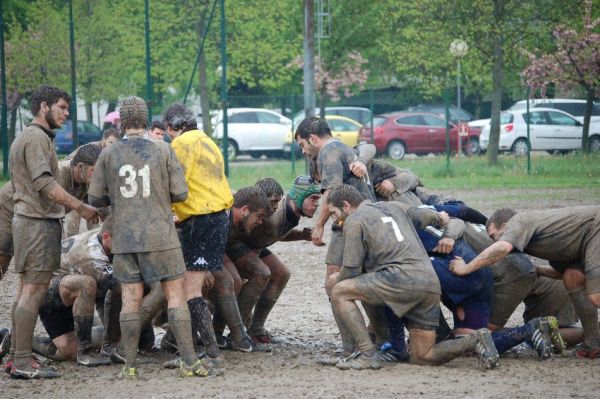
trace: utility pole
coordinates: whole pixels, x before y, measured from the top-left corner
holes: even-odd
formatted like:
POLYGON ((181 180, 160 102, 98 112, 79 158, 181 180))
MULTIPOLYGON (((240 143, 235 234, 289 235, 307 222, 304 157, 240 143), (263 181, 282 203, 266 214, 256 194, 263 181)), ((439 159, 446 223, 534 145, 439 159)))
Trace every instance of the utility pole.
POLYGON ((153 94, 151 71, 150 39, 150 32, 149 9, 149 0, 144 0, 145 10, 145 53, 146 75, 146 99, 148 111, 148 116, 150 124, 152 121, 152 116, 153 94))
POLYGON ((72 0, 69 0, 69 25, 70 47, 70 57, 71 79, 71 109, 72 133, 73 149, 79 147, 78 131, 77 126, 77 109, 76 86, 75 50, 74 29, 72 5, 72 0))
POLYGON ((305 117, 314 116, 316 103, 315 90, 315 76, 314 53, 314 25, 313 21, 314 15, 314 0, 304 0, 304 65, 303 69, 304 83, 304 103, 305 117))
POLYGON ((228 147, 229 149, 228 136, 228 106, 227 77, 226 73, 227 71, 226 35, 225 4, 225 0, 221 0, 221 41, 220 45, 221 49, 221 66, 222 70, 221 75, 221 96, 223 117, 222 118, 223 130, 222 149, 224 160, 224 171, 226 176, 229 177, 229 154, 228 147))
POLYGON ((3 3, 3 1, 0 1, 0 63, 1 75, 0 79, 1 89, 1 97, 2 103, 0 116, 1 122, 0 128, 3 146, 2 152, 3 156, 3 174, 6 179, 9 175, 8 170, 8 158, 9 148, 7 124, 7 105, 6 82, 5 56, 4 35, 3 3))

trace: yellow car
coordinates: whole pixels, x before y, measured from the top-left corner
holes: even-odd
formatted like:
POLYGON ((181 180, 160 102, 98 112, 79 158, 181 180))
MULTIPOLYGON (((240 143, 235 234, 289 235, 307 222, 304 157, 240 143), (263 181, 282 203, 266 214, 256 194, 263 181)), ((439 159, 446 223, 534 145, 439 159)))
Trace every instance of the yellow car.
POLYGON ((358 141, 358 133, 361 127, 360 123, 352 119, 343 116, 331 115, 326 115, 325 118, 331 130, 332 136, 338 139, 348 146, 353 147, 357 145, 358 141))

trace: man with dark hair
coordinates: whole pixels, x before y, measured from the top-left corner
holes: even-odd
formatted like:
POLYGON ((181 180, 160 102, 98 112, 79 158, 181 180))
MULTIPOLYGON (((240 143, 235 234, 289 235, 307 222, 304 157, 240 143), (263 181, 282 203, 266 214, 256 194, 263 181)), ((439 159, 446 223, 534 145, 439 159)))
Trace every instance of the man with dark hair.
POLYGON ((165 133, 165 125, 160 121, 153 121, 147 133, 148 137, 156 140, 161 141, 164 139, 165 133))
MULTIPOLYGON (((224 170, 224 160, 221 152, 211 138, 198 129, 194 114, 189 108, 182 104, 173 104, 166 109, 163 115, 163 120, 167 133, 171 137, 173 150, 184 169, 185 177, 189 192, 187 200, 173 205, 173 209, 179 221, 178 229, 186 266, 185 281, 186 298, 192 319, 193 336, 195 340, 199 334, 212 365, 217 367, 222 365, 222 358, 217 344, 210 313, 207 303, 202 293, 202 288, 209 274, 215 279, 215 288, 219 291, 230 285, 230 277, 223 269, 223 257, 227 240, 229 222, 227 212, 234 202, 224 170)), ((236 305, 232 306, 233 297, 218 297, 216 306, 223 308, 225 319, 233 323, 239 313, 236 305)))
POLYGON ((503 209, 496 211, 489 219, 486 228, 489 235, 495 242, 483 251, 469 263, 465 263, 461 258, 456 258, 451 264, 451 269, 455 274, 464 275, 493 264, 504 258, 515 249, 548 261, 554 270, 546 268, 538 268, 538 273, 549 277, 562 278, 583 328, 585 337, 584 344, 578 351, 578 357, 600 357, 600 334, 598 326, 598 316, 596 307, 600 306, 600 206, 580 206, 568 208, 517 213, 513 210, 503 209))
MULTIPOLYGON (((325 225, 330 216, 330 212, 326 204, 330 190, 342 184, 349 184, 357 188, 362 198, 374 201, 375 197, 369 174, 359 176, 353 173, 351 166, 355 161, 361 162, 353 150, 331 136, 331 132, 325 120, 315 117, 308 117, 299 124, 295 134, 295 138, 305 155, 317 164, 313 175, 318 175, 321 185, 322 196, 318 214, 315 219, 312 235, 312 241, 314 245, 321 246, 326 245, 322 240, 325 225)), ((333 233, 329 244, 325 261, 327 266, 325 288, 328 295, 330 295, 331 289, 329 276, 333 273, 338 272, 341 267, 343 248, 343 239, 341 233, 336 229, 333 233)), ((336 320, 340 333, 345 351, 352 351, 353 346, 343 324, 336 320)))
MULTIPOLYGON (((80 147, 74 158, 70 161, 63 161, 59 162, 59 174, 57 181, 63 189, 80 201, 84 201, 87 195, 87 188, 93 175, 94 167, 100 152, 100 148, 93 144, 87 144, 80 147)), ((13 255, 12 219, 14 215, 13 186, 9 180, 0 190, 0 281, 7 270, 13 255)), ((66 214, 75 213, 68 210, 66 214)))
POLYGON ((185 272, 183 255, 171 213, 171 204, 186 200, 188 193, 183 171, 173 151, 166 143, 151 141, 144 137, 148 115, 146 104, 142 98, 132 96, 123 100, 120 110, 120 119, 126 135, 123 139, 107 148, 100 156, 88 195, 90 203, 100 206, 111 205, 114 224, 112 246, 114 275, 121 283, 123 304, 120 315, 121 339, 125 353, 126 363, 118 377, 122 379, 138 379, 137 352, 141 326, 140 307, 143 297, 145 283, 160 282, 167 301, 169 324, 175 335, 182 358, 180 369, 181 376, 188 377, 209 375, 207 371, 195 352, 192 340, 190 310, 186 307, 183 276, 185 272))
MULTIPOLYGON (((321 187, 307 176, 299 176, 294 181, 289 194, 280 199, 280 203, 273 206, 273 193, 279 194, 280 185, 273 179, 269 178, 258 180, 263 188, 267 179, 273 180, 268 186, 271 204, 271 210, 275 209, 271 216, 261 225, 257 227, 239 240, 228 242, 227 253, 238 269, 243 277, 247 277, 248 270, 254 271, 252 277, 258 280, 263 289, 251 290, 255 295, 242 297, 240 293, 240 310, 249 335, 257 345, 271 343, 271 338, 264 326, 268 316, 288 282, 290 275, 288 268, 282 263, 280 259, 267 248, 278 241, 284 241, 311 240, 311 229, 306 228, 302 230, 295 229, 302 216, 311 218, 317 210, 321 187)), ((248 288, 249 280, 244 286, 242 292, 248 288)))
POLYGON ((105 148, 114 143, 120 139, 120 135, 118 131, 114 128, 108 128, 103 131, 103 135, 101 140, 100 143, 101 148, 105 148))
POLYGON ((60 128, 68 116, 69 96, 62 90, 48 86, 42 86, 33 92, 31 100, 32 111, 34 118, 31 124, 17 136, 10 149, 9 162, 13 192, 14 212, 12 223, 12 236, 14 241, 15 269, 20 275, 20 284, 12 311, 12 328, 11 352, 8 358, 12 377, 26 379, 59 377, 58 373, 43 367, 33 360, 31 348, 33 333, 37 318, 39 307, 43 300, 53 272, 60 265, 60 248, 61 230, 60 221, 64 216, 65 208, 76 210, 86 220, 96 221, 100 218, 97 210, 70 195, 59 183, 60 177, 58 162, 53 142, 55 135, 52 129, 60 128))
POLYGON ((381 367, 375 347, 370 338, 361 313, 355 301, 359 300, 368 305, 389 307, 398 318, 405 318, 410 335, 410 349, 411 363, 437 365, 451 360, 466 352, 475 351, 483 368, 494 368, 497 364, 498 356, 489 331, 484 328, 462 338, 435 344, 435 330, 439 320, 440 284, 426 252, 422 245, 410 219, 402 205, 392 202, 372 203, 362 200, 359 192, 348 184, 333 188, 326 202, 334 220, 342 222, 344 241, 343 266, 337 277, 331 296, 337 316, 347 328, 355 342, 355 352, 350 358, 335 365, 341 369, 377 369, 381 367))
POLYGON ((271 206, 271 213, 274 213, 276 210, 279 202, 284 194, 283 188, 281 186, 276 180, 270 177, 266 177, 258 180, 255 184, 255 186, 261 188, 266 195, 269 199, 271 206))

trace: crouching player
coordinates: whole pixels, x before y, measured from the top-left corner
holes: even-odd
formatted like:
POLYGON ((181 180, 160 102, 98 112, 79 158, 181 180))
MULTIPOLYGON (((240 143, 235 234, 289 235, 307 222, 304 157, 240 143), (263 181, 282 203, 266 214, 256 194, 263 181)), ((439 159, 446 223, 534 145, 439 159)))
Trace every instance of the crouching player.
POLYGON ((435 331, 439 320, 440 285, 427 254, 419 240, 411 221, 401 205, 393 203, 365 203, 357 190, 347 185, 342 185, 332 189, 327 199, 327 205, 335 220, 343 224, 344 248, 343 265, 332 292, 333 307, 355 340, 355 353, 348 359, 335 365, 341 369, 377 369, 381 367, 374 344, 371 340, 362 315, 355 301, 359 300, 371 306, 389 306, 397 317, 405 317, 410 335, 411 363, 437 365, 451 360, 466 352, 476 351, 480 362, 485 368, 494 368, 499 360, 489 330, 481 329, 462 338, 435 344, 435 331))

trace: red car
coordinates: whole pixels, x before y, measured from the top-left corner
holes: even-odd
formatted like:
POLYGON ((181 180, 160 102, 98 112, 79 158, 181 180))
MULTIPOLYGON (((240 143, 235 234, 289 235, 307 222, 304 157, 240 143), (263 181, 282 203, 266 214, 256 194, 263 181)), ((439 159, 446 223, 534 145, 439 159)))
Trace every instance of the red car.
MULTIPOLYGON (((435 114, 422 112, 398 112, 380 115, 373 117, 374 137, 374 144, 378 153, 384 154, 393 159, 401 159, 408 153, 422 154, 433 153, 444 153, 446 149, 446 140, 445 136, 446 120, 435 114)), ((480 128, 468 127, 468 137, 462 137, 462 148, 468 154, 476 154, 480 152, 479 142, 480 128)), ((450 150, 456 152, 458 143, 458 126, 450 122, 450 150)), ((370 125, 366 124, 359 130, 359 141, 371 142, 371 132, 370 125)))

